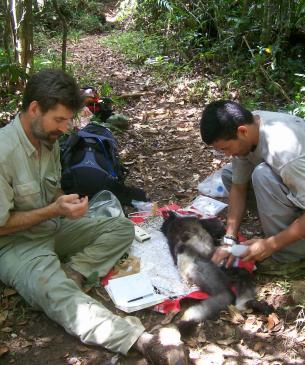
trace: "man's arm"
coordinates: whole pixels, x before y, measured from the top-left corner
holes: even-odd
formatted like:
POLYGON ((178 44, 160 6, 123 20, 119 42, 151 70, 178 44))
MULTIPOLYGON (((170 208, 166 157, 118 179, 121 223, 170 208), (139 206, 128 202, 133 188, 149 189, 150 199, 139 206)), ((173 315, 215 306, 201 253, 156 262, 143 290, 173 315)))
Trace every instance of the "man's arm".
MULTIPOLYGON (((229 196, 229 207, 227 219, 227 223, 226 234, 236 237, 242 220, 246 205, 246 200, 248 187, 248 183, 242 184, 234 184, 232 183, 229 196)), ((215 252, 211 260, 216 264, 220 264, 224 259, 228 259, 226 267, 230 267, 234 259, 234 258, 231 254, 219 247, 215 252)))
POLYGON ((244 260, 254 260, 261 261, 270 256, 275 252, 280 250, 285 247, 301 239, 305 238, 305 212, 301 216, 294 221, 284 230, 273 236, 271 236, 265 239, 256 238, 243 242, 243 244, 249 245, 249 249, 243 257, 244 260))
POLYGON ((30 228, 47 220, 56 217, 60 216, 64 216, 70 219, 75 219, 79 218, 85 214, 87 210, 88 206, 88 197, 81 198, 76 194, 72 194, 68 195, 62 195, 57 198, 56 201, 45 207, 23 212, 11 212, 10 216, 4 226, 0 227, 0 236, 21 231, 30 228))
POLYGON ((227 221, 227 227, 226 231, 228 235, 232 235, 236 237, 239 230, 242 219, 245 211, 246 205, 246 200, 248 187, 248 183, 244 184, 236 184, 232 183, 229 196, 229 203, 227 221))

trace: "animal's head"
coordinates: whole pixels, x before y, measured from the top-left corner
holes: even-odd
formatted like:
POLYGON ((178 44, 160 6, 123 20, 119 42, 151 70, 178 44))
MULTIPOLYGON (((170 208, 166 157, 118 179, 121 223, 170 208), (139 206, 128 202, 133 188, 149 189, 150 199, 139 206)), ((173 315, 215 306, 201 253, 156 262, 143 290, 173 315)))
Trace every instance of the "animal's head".
POLYGON ((188 247, 199 253, 203 257, 210 258, 214 251, 217 243, 217 239, 221 237, 225 233, 223 225, 217 218, 205 219, 199 219, 195 217, 182 217, 173 212, 169 212, 169 216, 165 220, 160 230, 164 233, 168 240, 170 245, 175 252, 179 252, 184 247, 188 247))

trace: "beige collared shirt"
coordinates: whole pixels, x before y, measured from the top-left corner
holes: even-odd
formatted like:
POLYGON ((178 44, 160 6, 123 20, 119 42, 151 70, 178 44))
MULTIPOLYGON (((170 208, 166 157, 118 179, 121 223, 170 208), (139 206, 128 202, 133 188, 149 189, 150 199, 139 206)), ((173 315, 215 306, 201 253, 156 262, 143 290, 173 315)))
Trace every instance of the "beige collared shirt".
POLYGON ((249 181, 254 168, 261 162, 266 162, 275 173, 282 178, 284 184, 288 187, 289 191, 288 198, 298 207, 305 210, 305 120, 293 115, 284 113, 264 111, 254 111, 253 114, 260 116, 259 141, 255 150, 244 157, 235 157, 232 159, 233 177, 233 182, 237 184, 245 183, 249 181))
MULTIPOLYGON (((38 208, 41 208, 53 202, 60 188, 61 165, 60 164, 60 151, 58 142, 55 143, 52 149, 48 149, 45 145, 41 145, 41 156, 39 157, 38 153, 27 137, 20 121, 19 115, 17 115, 13 122, 0 130, 0 226, 4 226, 8 219, 11 211, 27 211, 38 208)), ((23 231, 22 234, 30 235, 38 233, 54 232, 58 228, 59 222, 59 218, 54 218, 37 225, 26 231, 23 231)), ((3 246, 2 241, 5 236, 0 238, 0 247, 3 246)))

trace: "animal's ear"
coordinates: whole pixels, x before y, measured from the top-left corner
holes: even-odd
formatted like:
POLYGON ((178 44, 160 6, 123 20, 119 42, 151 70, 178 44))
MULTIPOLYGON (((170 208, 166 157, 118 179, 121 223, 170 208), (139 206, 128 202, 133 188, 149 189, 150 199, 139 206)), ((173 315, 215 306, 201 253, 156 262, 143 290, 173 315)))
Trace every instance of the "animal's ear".
POLYGON ((166 217, 161 227, 161 232, 167 235, 167 231, 169 226, 171 226, 172 222, 175 221, 178 217, 178 215, 173 211, 168 211, 164 217, 166 217))
POLYGON ((224 224, 217 218, 208 218, 206 219, 201 219, 200 222, 203 228, 211 235, 214 240, 221 239, 219 238, 223 237, 226 231, 225 230, 224 224))

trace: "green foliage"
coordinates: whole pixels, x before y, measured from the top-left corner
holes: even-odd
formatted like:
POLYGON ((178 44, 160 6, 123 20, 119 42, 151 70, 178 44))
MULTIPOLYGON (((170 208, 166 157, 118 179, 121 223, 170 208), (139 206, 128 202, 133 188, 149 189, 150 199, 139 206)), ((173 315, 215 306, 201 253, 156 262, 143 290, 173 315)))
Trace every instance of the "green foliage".
POLYGON ((143 31, 126 31, 122 33, 117 32, 112 34, 111 36, 101 40, 101 44, 105 45, 110 46, 115 50, 119 52, 124 54, 128 61, 137 64, 142 64, 148 59, 152 57, 159 57, 163 55, 163 42, 161 36, 148 35, 143 31))
MULTIPOLYGON (((69 0, 67 1, 59 1, 60 8, 68 24, 68 28, 89 33, 99 32, 104 30, 106 21, 103 11, 103 6, 102 2, 91 0, 84 1, 80 0, 69 0)), ((45 4, 35 16, 35 19, 40 28, 44 28, 48 32, 53 32, 57 33, 61 31, 60 25, 60 21, 57 14, 56 14, 51 1, 43 3, 45 4)))
POLYGON ((3 49, 0 48, 0 82, 1 86, 0 94, 4 94, 11 91, 12 88, 26 80, 27 76, 22 67, 11 61, 11 57, 5 53, 3 49))
POLYGON ((104 29, 104 25, 101 20, 97 15, 93 14, 89 14, 84 12, 80 12, 77 17, 76 16, 73 20, 72 24, 71 24, 74 29, 80 29, 86 32, 87 33, 93 33, 102 31, 104 29))
MULTIPOLYGON (((254 89, 254 103, 259 102, 259 98, 270 99, 275 97, 280 98, 289 104, 289 108, 300 115, 304 114, 304 79, 300 80, 297 74, 303 73, 305 58, 305 2, 300 0, 254 1, 216 0, 196 1, 192 0, 188 2, 181 0, 125 0, 125 14, 128 6, 132 12, 129 22, 135 30, 140 29, 142 33, 142 38, 152 35, 159 44, 160 51, 158 56, 167 56, 177 64, 181 65, 186 63, 190 66, 207 65, 213 66, 215 71, 222 75, 225 80, 238 88, 250 83, 254 89)), ((144 58, 138 48, 131 60, 137 60, 141 62, 144 58)), ((129 55, 132 50, 125 49, 129 55)), ((121 47, 123 53, 125 48, 121 47)))

